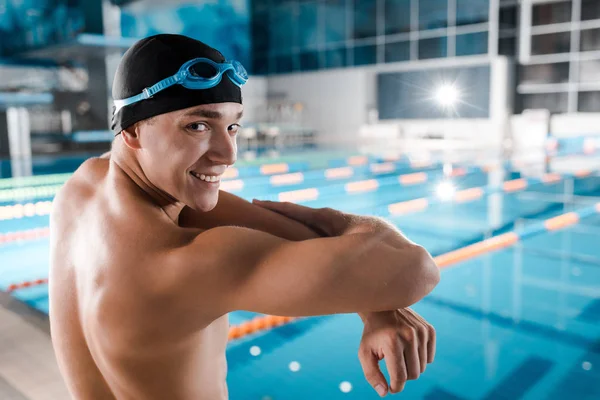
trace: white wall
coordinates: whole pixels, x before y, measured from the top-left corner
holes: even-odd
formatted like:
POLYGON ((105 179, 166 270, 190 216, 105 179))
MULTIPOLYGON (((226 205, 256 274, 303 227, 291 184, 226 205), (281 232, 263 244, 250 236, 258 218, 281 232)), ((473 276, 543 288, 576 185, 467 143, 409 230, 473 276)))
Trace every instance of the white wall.
POLYGON ((444 131, 449 127, 451 135, 463 137, 476 134, 478 138, 493 137, 493 143, 499 144, 505 133, 506 120, 512 107, 512 96, 507 95, 511 90, 512 70, 509 61, 504 57, 497 57, 492 60, 486 56, 476 56, 453 59, 431 60, 416 62, 388 64, 273 76, 268 78, 268 95, 279 98, 283 97, 288 102, 302 102, 306 106, 304 120, 321 134, 335 140, 356 140, 362 127, 365 132, 365 126, 368 122, 369 109, 375 108, 377 103, 377 77, 378 73, 445 67, 485 65, 492 63, 491 88, 493 92, 490 99, 490 120, 434 120, 422 121, 401 120, 390 122, 385 120, 386 131, 391 123, 401 127, 400 131, 407 132, 422 131, 427 124, 431 129, 444 131), (471 128, 470 134, 464 133, 467 126, 471 128), (464 121, 477 122, 470 125, 464 121), (491 124, 493 119, 495 128, 491 124))
POLYGON ((287 102, 299 102, 304 104, 304 110, 303 121, 321 134, 326 133, 328 137, 335 138, 341 140, 348 137, 355 138, 361 125, 366 123, 367 105, 374 100, 374 95, 369 92, 370 87, 367 82, 369 76, 363 67, 312 72, 273 76, 268 78, 268 96, 280 98, 284 96, 287 102))
POLYGON ((253 122, 261 122, 263 116, 264 116, 267 105, 266 99, 267 93, 267 78, 255 76, 251 76, 246 85, 243 85, 242 92, 244 107, 244 121, 252 123, 253 122))
POLYGON ((590 135, 600 135, 600 113, 572 113, 570 114, 558 114, 552 116, 550 124, 550 130, 553 136, 560 137, 566 137, 590 135))

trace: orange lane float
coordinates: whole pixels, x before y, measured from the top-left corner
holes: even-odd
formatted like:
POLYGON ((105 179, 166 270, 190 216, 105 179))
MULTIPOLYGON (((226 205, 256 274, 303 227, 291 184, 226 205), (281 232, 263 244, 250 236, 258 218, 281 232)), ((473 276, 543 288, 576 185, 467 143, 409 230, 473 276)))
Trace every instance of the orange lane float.
POLYGON ((554 230, 561 229, 567 226, 575 224, 579 222, 579 218, 578 214, 574 212, 569 213, 565 214, 549 219, 544 222, 546 229, 551 231, 554 230))

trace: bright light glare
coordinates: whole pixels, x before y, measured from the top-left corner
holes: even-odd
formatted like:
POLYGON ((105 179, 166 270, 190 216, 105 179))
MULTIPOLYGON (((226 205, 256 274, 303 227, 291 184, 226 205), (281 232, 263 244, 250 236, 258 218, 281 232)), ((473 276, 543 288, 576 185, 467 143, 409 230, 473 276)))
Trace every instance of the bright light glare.
POLYGON ((435 98, 438 103, 445 108, 453 108, 459 100, 460 94, 458 90, 454 85, 448 84, 444 84, 437 90, 435 94, 435 98))
POLYGON ((436 188, 436 193, 437 197, 444 201, 448 201, 452 199, 454 196, 456 192, 456 187, 450 182, 445 181, 447 182, 441 182, 436 188))

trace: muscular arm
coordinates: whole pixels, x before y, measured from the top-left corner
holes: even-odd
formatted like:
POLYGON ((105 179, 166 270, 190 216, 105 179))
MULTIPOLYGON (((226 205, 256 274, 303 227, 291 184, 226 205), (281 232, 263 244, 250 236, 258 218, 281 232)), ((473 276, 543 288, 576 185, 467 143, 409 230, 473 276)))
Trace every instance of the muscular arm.
POLYGON ((245 310, 269 314, 297 316, 393 310, 406 307, 418 301, 435 287, 439 279, 439 271, 428 253, 421 247, 387 233, 387 227, 372 228, 369 223, 364 229, 351 229, 339 236, 293 242, 263 232, 236 227, 219 227, 202 232, 188 245, 173 252, 168 262, 178 278, 178 291, 187 313, 206 313, 206 305, 210 303, 211 311, 221 315, 232 310, 245 310))

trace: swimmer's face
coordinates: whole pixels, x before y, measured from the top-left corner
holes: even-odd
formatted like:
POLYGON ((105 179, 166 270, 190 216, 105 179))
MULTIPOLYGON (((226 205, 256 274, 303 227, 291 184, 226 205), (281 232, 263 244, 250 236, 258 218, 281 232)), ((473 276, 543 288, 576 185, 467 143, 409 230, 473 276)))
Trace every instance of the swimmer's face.
POLYGON ((139 158, 146 175, 153 185, 178 201, 198 211, 211 211, 217 204, 221 176, 236 160, 237 154, 236 139, 243 110, 243 106, 237 103, 223 103, 198 106, 157 116, 149 123, 144 123, 139 126, 141 149, 139 158))

